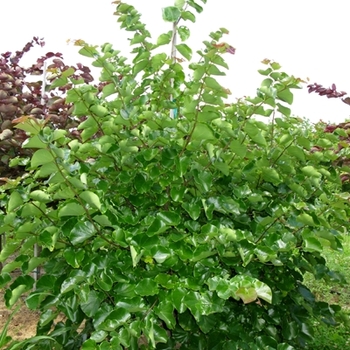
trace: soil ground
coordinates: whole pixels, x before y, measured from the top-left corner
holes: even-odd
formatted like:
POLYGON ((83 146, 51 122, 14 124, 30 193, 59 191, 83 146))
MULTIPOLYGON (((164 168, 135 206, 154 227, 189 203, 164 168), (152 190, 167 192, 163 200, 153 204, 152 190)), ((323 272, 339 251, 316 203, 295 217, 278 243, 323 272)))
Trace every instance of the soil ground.
MULTIPOLYGON (((39 319, 39 313, 28 309, 23 301, 20 302, 24 305, 19 310, 14 316, 8 328, 7 334, 15 340, 22 340, 34 336, 36 333, 36 326, 39 319)), ((0 332, 2 331, 7 321, 11 314, 11 310, 7 309, 4 303, 4 293, 0 291, 0 332)))

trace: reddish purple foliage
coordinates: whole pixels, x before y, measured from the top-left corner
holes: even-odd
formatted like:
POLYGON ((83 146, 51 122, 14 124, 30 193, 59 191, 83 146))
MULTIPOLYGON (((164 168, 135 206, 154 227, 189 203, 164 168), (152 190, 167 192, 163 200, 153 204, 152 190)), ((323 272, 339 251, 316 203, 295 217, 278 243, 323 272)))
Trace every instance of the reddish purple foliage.
POLYGON ((71 83, 56 89, 50 89, 43 93, 42 90, 42 82, 45 62, 48 62, 47 69, 50 72, 56 72, 47 81, 48 88, 56 78, 64 71, 69 68, 74 68, 74 73, 72 78, 77 79, 83 78, 86 83, 91 83, 93 79, 89 68, 79 63, 74 67, 67 66, 63 60, 63 55, 60 53, 49 52, 37 59, 29 68, 25 68, 20 65, 21 58, 35 45, 44 46, 44 40, 34 37, 31 41, 26 44, 23 49, 14 53, 6 52, 0 55, 0 172, 3 177, 17 175, 16 169, 9 169, 8 164, 10 159, 18 155, 29 155, 33 151, 29 149, 22 149, 21 145, 27 137, 26 133, 19 129, 13 128, 13 120, 22 116, 27 115, 41 119, 45 119, 55 127, 65 129, 75 137, 79 137, 80 133, 73 130, 78 123, 71 117, 72 109, 72 105, 65 102, 65 96, 67 92, 71 87, 71 83), (34 81, 27 77, 38 76, 38 81, 34 81))
POLYGON ((316 83, 306 86, 308 87, 308 92, 310 93, 314 92, 320 95, 321 96, 326 96, 329 98, 340 98, 347 94, 346 92, 342 91, 338 92, 336 89, 336 85, 334 84, 329 88, 325 88, 321 85, 316 83))

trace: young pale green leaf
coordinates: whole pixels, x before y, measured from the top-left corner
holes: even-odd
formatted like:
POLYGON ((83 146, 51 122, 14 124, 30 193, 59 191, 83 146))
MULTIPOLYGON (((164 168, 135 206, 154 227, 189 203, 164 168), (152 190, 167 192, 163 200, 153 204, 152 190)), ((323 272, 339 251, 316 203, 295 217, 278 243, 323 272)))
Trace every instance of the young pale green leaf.
POLYGON ((302 172, 306 175, 312 177, 320 177, 322 176, 321 173, 318 172, 315 167, 310 165, 311 166, 306 166, 301 169, 302 172))
POLYGON ((291 109, 287 107, 286 107, 280 103, 275 104, 277 105, 277 110, 283 115, 289 117, 291 116, 291 109))
POLYGON ((230 145, 230 149, 236 154, 240 157, 244 158, 247 152, 247 148, 246 145, 237 140, 233 140, 230 145))
POLYGON ((84 45, 79 51, 80 54, 87 57, 91 58, 95 58, 99 55, 98 52, 95 47, 90 46, 86 45, 84 45))
POLYGON ((219 70, 215 65, 211 64, 209 67, 208 72, 209 75, 224 76, 226 75, 226 73, 219 70))
POLYGON ((58 215, 59 217, 68 216, 80 216, 84 214, 85 212, 84 208, 79 204, 77 203, 68 203, 63 206, 63 207, 59 209, 58 215))
POLYGON ((268 182, 274 183, 275 184, 279 184, 281 181, 280 177, 277 171, 273 168, 271 168, 263 167, 262 169, 261 167, 262 175, 263 179, 268 182))
POLYGON ((162 14, 163 20, 167 21, 168 22, 177 22, 179 19, 181 15, 181 12, 179 8, 175 6, 169 6, 162 9, 162 14))
POLYGON ((13 289, 7 289, 4 297, 6 305, 10 309, 18 300, 24 293, 32 289, 34 283, 34 279, 31 277, 27 275, 28 276, 22 276, 18 277, 14 283, 13 289))
POLYGON ((227 69, 229 69, 229 67, 223 58, 219 55, 215 55, 211 60, 213 64, 221 66, 227 69))
POLYGON ((47 260, 45 259, 47 258, 36 257, 32 257, 25 266, 22 267, 23 272, 25 273, 29 273, 31 272, 40 265, 47 260))
POLYGON ((189 20, 194 23, 195 23, 196 19, 194 14, 192 12, 188 11, 182 11, 181 14, 181 18, 185 20, 189 20))
POLYGON ((34 169, 41 165, 53 162, 54 160, 54 158, 51 152, 46 149, 38 149, 33 155, 31 161, 31 165, 34 169))
POLYGON ((192 50, 188 45, 184 44, 179 44, 175 46, 177 47, 176 48, 182 56, 183 56, 189 61, 191 60, 192 56, 192 50))
POLYGON ((257 299, 257 293, 254 287, 244 287, 242 286, 235 291, 235 296, 241 298, 244 304, 247 304, 253 302, 257 299))
POLYGON ((14 211, 15 210, 23 204, 23 200, 21 195, 19 192, 15 191, 13 192, 12 192, 9 199, 7 208, 8 212, 14 211))
POLYGON ((112 224, 107 215, 95 215, 93 218, 93 220, 103 227, 112 226, 112 224))
POLYGON ((192 134, 192 140, 204 141, 215 140, 216 138, 213 131, 211 127, 210 128, 207 124, 201 123, 197 123, 192 134))
POLYGON ((287 148, 287 152, 291 155, 296 157, 299 160, 303 162, 305 161, 305 155, 303 149, 297 146, 293 145, 287 148))
POLYGON ((285 88, 281 90, 278 90, 277 93, 277 98, 291 105, 293 102, 293 95, 290 91, 289 88, 285 88))
POLYGON ((214 78, 210 77, 206 77, 205 79, 204 77, 204 81, 206 85, 206 86, 213 90, 218 91, 222 91, 223 89, 223 88, 214 78))
POLYGON ((184 41, 186 41, 190 36, 190 31, 188 27, 184 26, 179 26, 177 29, 181 40, 184 41))
POLYGON ((95 114, 96 116, 101 118, 108 114, 108 109, 106 107, 99 105, 95 104, 90 107, 91 112, 95 114))
POLYGON ((91 191, 84 191, 80 193, 79 196, 81 198, 85 201, 92 207, 96 208, 100 210, 101 208, 101 203, 98 195, 97 195, 91 191))
POLYGON ((64 77, 68 77, 74 74, 75 70, 73 67, 69 67, 60 74, 64 77))
POLYGON ((299 221, 304 224, 307 225, 311 226, 315 226, 315 223, 313 219, 310 215, 306 213, 303 213, 297 216, 298 221, 299 221))
POLYGON ((105 85, 102 90, 102 98, 104 99, 109 96, 115 93, 116 93, 116 88, 115 83, 110 83, 106 85, 105 85))
POLYGON ((23 142, 22 147, 25 148, 31 148, 46 149, 48 146, 48 144, 42 141, 42 140, 38 135, 32 136, 34 137, 29 138, 23 142))
POLYGON ((262 299, 271 304, 272 302, 272 291, 270 287, 266 284, 258 280, 255 280, 254 283, 254 287, 257 294, 258 298, 262 299))
POLYGON ((47 193, 41 190, 36 190, 30 193, 30 198, 36 201, 43 203, 47 203, 51 201, 53 201, 52 200, 51 196, 47 193))
POLYGON ((67 84, 68 83, 68 79, 65 77, 59 77, 55 79, 50 86, 50 90, 52 90, 58 87, 61 87, 67 84))
POLYGON ((133 73, 135 76, 140 72, 144 70, 149 64, 149 60, 147 59, 143 60, 142 60, 136 63, 133 67, 133 73))
POLYGON ((133 247, 135 246, 130 246, 130 251, 133 267, 136 267, 141 258, 143 254, 143 251, 140 252, 140 254, 138 254, 135 248, 133 247))
POLYGON ((203 8, 194 1, 193 0, 189 0, 188 3, 190 6, 194 8, 197 12, 197 13, 201 13, 203 10, 203 8))
POLYGON ((264 147, 268 144, 267 143, 265 138, 261 132, 260 132, 256 135, 251 137, 251 139, 259 145, 264 147))
POLYGON ((175 0, 174 5, 176 7, 180 10, 184 7, 186 0, 175 0))
POLYGON ((162 34, 159 36, 157 40, 157 44, 158 46, 165 45, 169 44, 171 41, 172 37, 170 33, 165 33, 167 34, 162 34))

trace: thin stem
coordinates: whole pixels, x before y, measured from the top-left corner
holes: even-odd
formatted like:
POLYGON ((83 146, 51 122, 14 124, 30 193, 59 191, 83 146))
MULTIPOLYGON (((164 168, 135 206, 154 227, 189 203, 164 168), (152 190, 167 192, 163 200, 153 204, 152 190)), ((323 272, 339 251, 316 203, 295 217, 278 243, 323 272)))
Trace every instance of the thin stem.
MULTIPOLYGON (((177 25, 179 21, 175 21, 177 22, 173 22, 173 34, 172 38, 171 55, 172 63, 174 64, 176 61, 176 57, 177 49, 176 51, 177 37, 177 25)), ((175 114, 174 109, 170 109, 170 119, 174 119, 175 118, 175 114)), ((171 78, 170 81, 170 85, 173 90, 174 87, 174 78, 171 78)), ((170 101, 173 101, 173 96, 171 93, 170 97, 170 101)))

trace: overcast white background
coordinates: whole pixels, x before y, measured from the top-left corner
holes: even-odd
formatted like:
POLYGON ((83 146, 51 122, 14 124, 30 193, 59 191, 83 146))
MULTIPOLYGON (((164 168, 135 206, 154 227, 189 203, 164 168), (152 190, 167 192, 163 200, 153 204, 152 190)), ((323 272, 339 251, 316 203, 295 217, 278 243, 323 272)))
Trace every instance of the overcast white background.
MULTIPOLYGON (((256 70, 266 67, 260 62, 265 58, 277 61, 282 65, 282 70, 290 74, 304 79, 309 78, 311 83, 317 82, 327 87, 335 83, 338 89, 350 93, 350 54, 349 41, 350 25, 348 1, 344 0, 264 0, 208 0, 206 5, 197 0, 204 8, 203 14, 197 15, 197 23, 185 22, 191 29, 191 45, 194 51, 201 47, 201 42, 208 39, 208 34, 220 27, 226 27, 231 33, 222 39, 236 48, 236 54, 225 57, 230 67, 226 77, 222 82, 232 93, 232 100, 245 95, 253 95, 263 78, 256 70)), ((113 13, 116 5, 111 4, 111 0, 1 0, 1 21, 0 52, 20 50, 33 36, 45 37, 45 48, 37 48, 24 60, 28 64, 47 51, 62 52, 66 62, 71 64, 79 62, 87 64, 89 60, 77 54, 78 47, 66 44, 68 39, 82 39, 91 44, 99 45, 109 41, 126 56, 130 49, 127 39, 128 35, 122 32, 113 13)), ((332 122, 342 122, 350 116, 350 107, 337 99, 329 99, 313 94, 308 95, 306 87, 302 91, 295 91, 295 100, 291 110, 294 115, 308 118, 315 122, 321 119, 332 122)), ((147 24, 154 40, 162 33, 171 29, 171 24, 163 22, 161 12, 162 7, 173 5, 173 0, 128 0, 127 2, 135 6, 142 15, 142 20, 147 24)))

